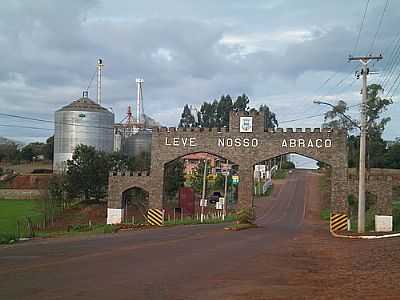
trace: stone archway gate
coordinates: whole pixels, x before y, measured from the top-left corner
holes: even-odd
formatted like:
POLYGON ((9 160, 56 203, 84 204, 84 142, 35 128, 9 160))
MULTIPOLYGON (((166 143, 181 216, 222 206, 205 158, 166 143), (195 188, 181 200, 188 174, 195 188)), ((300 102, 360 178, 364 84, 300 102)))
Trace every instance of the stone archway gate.
POLYGON ((231 112, 230 117, 230 123, 229 128, 154 128, 152 134, 151 157, 151 165, 150 172, 142 173, 126 173, 110 174, 109 181, 108 212, 107 223, 121 223, 123 214, 122 193, 129 188, 139 187, 149 192, 149 207, 153 209, 162 209, 164 184, 164 168, 167 163, 191 153, 205 152, 222 157, 239 165, 240 179, 238 201, 239 207, 253 207, 253 166, 259 162, 282 155, 290 153, 296 153, 328 164, 332 167, 331 180, 331 213, 347 214, 347 159, 346 132, 341 130, 301 128, 268 130, 264 130, 264 113, 259 113, 231 112))

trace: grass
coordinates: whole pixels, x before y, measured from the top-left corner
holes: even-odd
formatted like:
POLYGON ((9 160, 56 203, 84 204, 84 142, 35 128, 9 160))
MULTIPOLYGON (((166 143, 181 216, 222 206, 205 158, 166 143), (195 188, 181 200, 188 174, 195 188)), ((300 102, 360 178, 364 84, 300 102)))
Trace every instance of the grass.
POLYGON ((89 226, 88 224, 77 224, 69 227, 67 230, 51 231, 44 231, 36 232, 35 235, 36 237, 49 238, 61 237, 76 236, 80 236, 100 234, 114 233, 119 230, 119 225, 99 224, 89 226))
POLYGON ((323 209, 320 213, 320 218, 325 221, 330 221, 330 209, 326 208, 328 209, 323 209))
POLYGON ((164 225, 170 226, 177 225, 186 225, 205 224, 214 224, 232 222, 236 220, 238 216, 233 215, 229 215, 225 217, 225 220, 219 219, 206 219, 202 224, 199 218, 199 220, 189 217, 184 218, 183 220, 179 219, 167 221, 164 222, 164 225))
POLYGON ((38 221, 43 217, 40 211, 40 206, 37 200, 0 200, 0 233, 15 233, 17 230, 17 220, 24 219, 29 216, 33 222, 38 221))

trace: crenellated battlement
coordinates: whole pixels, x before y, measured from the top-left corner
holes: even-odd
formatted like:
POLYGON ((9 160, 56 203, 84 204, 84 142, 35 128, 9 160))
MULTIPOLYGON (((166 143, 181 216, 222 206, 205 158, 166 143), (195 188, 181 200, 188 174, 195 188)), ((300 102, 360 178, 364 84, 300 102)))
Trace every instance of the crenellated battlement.
MULTIPOLYGON (((215 133, 228 133, 230 132, 229 128, 224 127, 222 128, 213 127, 213 128, 189 127, 155 127, 151 130, 156 133, 177 133, 175 132, 182 133, 200 133, 209 134, 210 132, 215 133)), ((342 133, 343 131, 342 129, 324 128, 295 128, 287 127, 289 128, 284 128, 278 127, 280 128, 265 128, 263 132, 272 133, 342 133)))
POLYGON ((129 177, 141 177, 150 176, 150 171, 148 170, 146 171, 134 171, 136 172, 130 171, 126 171, 114 172, 110 172, 109 175, 111 177, 115 177, 119 176, 120 177, 124 176, 129 177))

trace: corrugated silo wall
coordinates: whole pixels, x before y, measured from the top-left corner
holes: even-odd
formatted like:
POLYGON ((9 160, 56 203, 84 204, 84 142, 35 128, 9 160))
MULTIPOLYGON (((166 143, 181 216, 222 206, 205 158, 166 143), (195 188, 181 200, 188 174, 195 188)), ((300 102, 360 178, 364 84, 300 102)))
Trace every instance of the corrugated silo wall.
POLYGON ((53 167, 54 171, 59 172, 64 170, 66 165, 67 160, 72 159, 72 155, 76 146, 82 144, 93 146, 98 150, 108 152, 112 152, 113 150, 114 136, 112 127, 114 123, 114 115, 110 112, 97 112, 75 111, 64 111, 60 110, 55 113, 55 124, 54 151, 54 158, 53 167))

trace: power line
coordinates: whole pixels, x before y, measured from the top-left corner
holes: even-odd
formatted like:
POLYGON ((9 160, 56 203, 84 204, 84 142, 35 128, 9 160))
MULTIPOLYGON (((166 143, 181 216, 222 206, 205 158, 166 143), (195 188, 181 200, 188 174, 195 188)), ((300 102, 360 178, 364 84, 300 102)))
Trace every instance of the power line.
MULTIPOLYGON (((327 113, 325 112, 323 113, 321 113, 313 115, 306 116, 301 118, 287 120, 281 121, 280 120, 279 124, 286 123, 288 123, 298 121, 314 118, 318 117, 323 116, 327 113)), ((349 109, 358 106, 362 105, 360 104, 356 104, 346 107, 349 109)))
POLYGON ((397 58, 399 54, 400 44, 400 31, 393 39, 392 43, 385 49, 384 53, 386 53, 391 47, 392 49, 390 56, 390 57, 387 61, 382 72, 384 74, 381 78, 379 82, 379 84, 383 87, 385 86, 390 74, 392 70, 395 65, 396 59, 397 58), (389 70, 389 73, 386 71, 389 70))
POLYGON ((396 66, 398 63, 400 55, 400 35, 399 33, 399 37, 391 54, 390 60, 386 66, 384 71, 386 74, 382 80, 381 83, 382 86, 385 86, 390 80, 393 75, 393 73, 395 70, 396 66))
MULTIPOLYGON (((367 0, 362 19, 357 37, 353 52, 354 53, 357 49, 359 43, 362 30, 363 29, 369 4, 370 0, 367 0)), ((337 75, 341 72, 337 71, 336 72, 332 74, 316 89, 314 93, 316 93, 330 81, 337 75)), ((349 77, 347 74, 346 76, 338 81, 335 87, 331 88, 330 88, 329 92, 332 92, 335 88, 340 87, 340 85, 344 83, 349 77)), ((353 73, 356 69, 353 69, 352 72, 353 73)))
POLYGON ((339 74, 339 71, 337 71, 333 73, 316 89, 314 93, 316 93, 323 87, 338 74, 339 74))
POLYGON ((378 26, 376 31, 372 42, 370 48, 369 52, 371 53, 373 50, 378 34, 380 31, 382 24, 384 16, 389 5, 389 0, 386 0, 386 2, 380 18, 378 26))
POLYGON ((89 87, 90 88, 95 76, 97 72, 97 69, 96 69, 93 74, 91 78, 87 87, 86 91, 89 91, 89 87))
POLYGON ((370 0, 367 0, 363 15, 358 34, 354 48, 353 53, 355 53, 358 47, 362 30, 363 29, 366 17, 366 15, 368 8, 370 0))
POLYGON ((56 122, 54 121, 37 118, 28 117, 19 115, 9 114, 4 113, 0 113, 0 116, 3 116, 15 118, 40 122, 55 124, 57 125, 58 124, 74 126, 89 128, 108 129, 113 129, 113 127, 100 126, 88 125, 79 124, 63 122, 56 122))
POLYGON ((30 129, 41 130, 48 130, 52 131, 55 129, 35 127, 25 126, 16 125, 8 124, 0 124, 0 127, 18 128, 30 129))
POLYGON ((400 76, 400 71, 392 85, 386 94, 386 96, 390 96, 389 95, 395 85, 397 84, 396 88, 393 91, 393 92, 390 97, 394 97, 393 96, 397 90, 400 84, 400 80, 399 82, 400 76))

